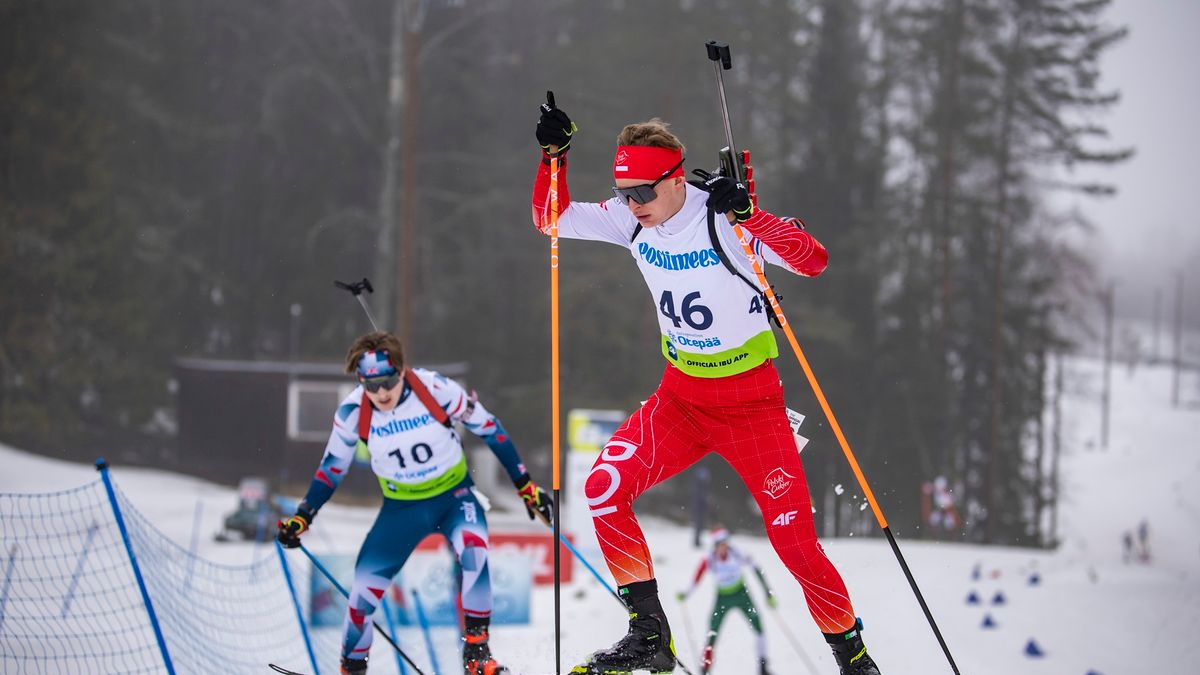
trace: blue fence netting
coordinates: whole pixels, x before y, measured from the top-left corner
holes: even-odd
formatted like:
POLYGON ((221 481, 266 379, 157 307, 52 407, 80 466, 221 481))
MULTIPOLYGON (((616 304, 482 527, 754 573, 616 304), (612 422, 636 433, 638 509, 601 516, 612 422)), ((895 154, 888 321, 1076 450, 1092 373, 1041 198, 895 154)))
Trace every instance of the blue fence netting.
MULTIPOLYGON (((178 544, 157 529, 114 483, 111 501, 102 479, 74 489, 40 494, 0 493, 0 673, 263 673, 268 662, 307 672, 314 669, 297 614, 297 606, 307 606, 309 567, 300 557, 288 557, 297 597, 292 594, 280 557, 269 547, 261 547, 259 557, 244 567, 215 563, 178 544), (118 522, 118 511, 128 536, 127 548, 118 522)), ((340 629, 309 630, 319 673, 337 673, 340 629)), ((389 645, 377 638, 371 657, 372 673, 398 673, 389 645)), ((416 647, 408 652, 422 664, 429 662, 416 632, 405 631, 401 642, 416 647)), ((452 650, 458 637, 446 636, 452 650)))

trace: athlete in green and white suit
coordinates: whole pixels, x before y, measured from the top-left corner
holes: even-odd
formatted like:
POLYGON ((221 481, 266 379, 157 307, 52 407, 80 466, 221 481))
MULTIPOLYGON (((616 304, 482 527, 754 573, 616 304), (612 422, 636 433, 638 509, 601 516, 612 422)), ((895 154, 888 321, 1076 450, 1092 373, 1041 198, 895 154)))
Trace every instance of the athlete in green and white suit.
POLYGON ((756 565, 750 557, 729 544, 730 533, 725 528, 713 531, 713 549, 701 562, 688 589, 677 594, 681 603, 693 592, 706 572, 711 569, 717 586, 717 598, 711 615, 709 629, 701 663, 701 673, 707 674, 712 667, 716 640, 721 626, 727 613, 733 609, 738 609, 746 616, 756 635, 755 645, 760 675, 768 675, 764 633, 757 609, 744 583, 743 568, 749 567, 754 571, 766 594, 769 606, 775 607, 777 602, 760 567, 756 565))

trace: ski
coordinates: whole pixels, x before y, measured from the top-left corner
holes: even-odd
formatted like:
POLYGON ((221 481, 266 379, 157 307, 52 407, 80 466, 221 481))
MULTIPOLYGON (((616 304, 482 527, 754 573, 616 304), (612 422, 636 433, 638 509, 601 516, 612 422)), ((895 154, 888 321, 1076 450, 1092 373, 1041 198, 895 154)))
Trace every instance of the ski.
MULTIPOLYGON (((287 669, 272 663, 268 663, 269 667, 274 671, 283 675, 308 675, 304 673, 287 669)), ((509 675, 518 675, 510 670, 503 671, 509 675)))

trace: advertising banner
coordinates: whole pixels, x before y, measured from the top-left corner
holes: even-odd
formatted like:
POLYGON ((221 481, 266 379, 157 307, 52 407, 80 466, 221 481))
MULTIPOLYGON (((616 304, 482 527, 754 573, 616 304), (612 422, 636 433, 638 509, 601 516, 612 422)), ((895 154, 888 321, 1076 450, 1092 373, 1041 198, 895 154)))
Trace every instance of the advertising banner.
MULTIPOLYGON (((444 545, 419 547, 410 557, 385 594, 385 600, 395 622, 401 626, 418 625, 415 591, 420 595, 421 609, 431 626, 458 626, 459 578, 456 561, 441 537, 437 537, 444 545)), ((498 550, 490 548, 488 557, 493 596, 492 624, 529 624, 533 571, 533 560, 518 549, 498 550)), ((346 612, 346 600, 315 567, 311 572, 310 616, 313 627, 341 626, 346 612)), ((355 555, 329 555, 317 557, 347 590, 351 587, 355 555)), ((383 625, 382 607, 375 615, 383 625)))

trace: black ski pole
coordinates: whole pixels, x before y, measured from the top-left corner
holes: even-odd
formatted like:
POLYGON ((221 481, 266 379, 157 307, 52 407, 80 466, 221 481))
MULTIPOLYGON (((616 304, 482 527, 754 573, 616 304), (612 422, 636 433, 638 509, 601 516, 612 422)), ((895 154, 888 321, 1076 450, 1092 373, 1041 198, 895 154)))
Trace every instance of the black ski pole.
POLYGON ((372 327, 376 332, 380 331, 366 302, 362 295, 364 291, 368 293, 373 293, 373 288, 368 279, 364 277, 360 282, 342 282, 334 279, 335 286, 342 289, 350 292, 358 301, 366 315, 372 327))
MULTIPOLYGON (((928 606, 915 580, 866 479, 816 378, 790 326, 779 307, 773 291, 767 283, 758 260, 744 243, 752 266, 786 335, 826 416, 866 498, 898 561, 920 606, 954 673, 961 674, 928 606)), ((728 146, 721 156, 735 159, 737 151, 733 141, 728 109, 723 83, 722 69, 731 69, 731 56, 728 44, 710 40, 706 45, 708 58, 713 61, 728 146)), ((741 181, 740 161, 731 161, 731 178, 741 181)), ((748 241, 741 236, 740 227, 734 224, 739 240, 748 241)))
MULTIPOLYGON (((707 57, 713 62, 714 73, 717 84, 725 136, 727 144, 726 149, 731 155, 736 155, 736 146, 734 142, 724 85, 722 71, 731 69, 731 54, 728 44, 715 41, 706 42, 707 57)), ((741 182, 743 178, 741 168, 741 163, 735 161, 729 169, 729 175, 734 181, 741 182)))
MULTIPOLYGON (((628 609, 625 603, 617 592, 599 573, 596 569, 570 541, 558 531, 554 533, 556 539, 569 550, 576 560, 583 564, 592 575, 621 606, 624 610, 628 609)), ((687 667, 677 656, 676 663, 683 670, 686 675, 691 675, 691 671, 687 667)), ((558 513, 556 510, 555 515, 555 523, 558 524, 558 513)))
MULTIPOLYGON (((304 553, 323 576, 345 597, 349 600, 349 593, 333 576, 321 562, 302 544, 298 547, 304 553)), ((385 639, 397 652, 414 670, 419 675, 424 675, 424 673, 390 636, 377 621, 372 620, 372 623, 377 633, 381 634, 385 639)))

